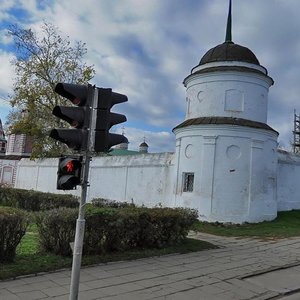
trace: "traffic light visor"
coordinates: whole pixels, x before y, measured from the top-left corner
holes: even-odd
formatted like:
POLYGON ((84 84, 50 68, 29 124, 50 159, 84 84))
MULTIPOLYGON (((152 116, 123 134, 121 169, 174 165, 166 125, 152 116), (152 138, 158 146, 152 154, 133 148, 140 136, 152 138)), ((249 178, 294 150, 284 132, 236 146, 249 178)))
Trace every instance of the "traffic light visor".
POLYGON ((52 112, 52 114, 61 119, 68 122, 71 126, 75 128, 79 128, 83 126, 83 124, 88 122, 89 120, 89 112, 86 107, 77 107, 59 106, 55 106, 52 112))
POLYGON ((74 105, 81 106, 85 104, 87 99, 88 91, 88 87, 85 85, 75 84, 61 83, 57 83, 55 87, 55 92, 64 97, 70 100, 74 105))
POLYGON ((83 130, 75 129, 52 129, 49 135, 50 137, 59 141, 66 144, 69 148, 76 150, 85 149, 87 144, 87 131, 83 130))

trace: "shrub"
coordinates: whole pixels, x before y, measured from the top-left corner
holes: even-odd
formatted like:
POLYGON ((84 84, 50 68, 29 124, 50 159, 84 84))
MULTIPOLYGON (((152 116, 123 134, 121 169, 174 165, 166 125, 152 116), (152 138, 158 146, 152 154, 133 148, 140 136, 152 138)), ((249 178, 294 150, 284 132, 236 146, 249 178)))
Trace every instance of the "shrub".
MULTIPOLYGON (((122 208, 102 207, 98 207, 88 204, 86 207, 86 221, 83 252, 85 254, 100 254, 113 251, 123 251, 129 249, 138 247, 145 248, 159 248, 178 243, 185 239, 189 229, 197 218, 197 213, 193 210, 186 209, 131 207, 122 208)), ((71 250, 69 243, 74 241, 77 209, 63 209, 41 212, 37 216, 37 223, 41 241, 41 245, 43 249, 61 255, 71 255, 71 250)))
POLYGON ((118 202, 118 201, 101 198, 93 198, 91 202, 94 206, 99 207, 103 207, 120 208, 131 207, 135 207, 135 205, 134 203, 122 202, 118 202))
POLYGON ((142 247, 153 248, 161 248, 169 245, 181 243, 186 237, 190 228, 197 219, 198 215, 196 210, 180 208, 153 208, 151 209, 145 209, 144 213, 140 214, 139 223, 140 231, 140 235, 139 242, 138 246, 142 247))
POLYGON ((0 205, 7 206, 24 209, 30 211, 48 210, 60 207, 69 207, 73 208, 78 207, 78 198, 72 195, 64 195, 49 193, 45 193, 36 191, 11 188, 0 188, 0 205))
POLYGON ((110 238, 109 239, 110 232, 110 228, 114 221, 115 220, 116 210, 115 208, 107 207, 106 208, 100 207, 96 207, 88 206, 86 210, 86 227, 84 241, 84 253, 93 254, 98 253, 104 253, 108 247, 110 238))
POLYGON ((27 216, 25 212, 18 209, 13 208, 9 207, 0 207, 0 262, 10 262, 14 260, 16 253, 16 249, 21 240, 25 233, 28 224, 28 220, 27 216))
POLYGON ((78 209, 68 208, 60 208, 36 213, 36 220, 39 236, 39 242, 42 249, 43 250, 51 252, 55 254, 66 256, 71 255, 70 242, 74 242, 76 222, 76 220, 78 213, 78 209))
POLYGON ((98 254, 115 251, 123 251, 138 246, 139 231, 138 222, 140 209, 129 209, 124 208, 120 209, 112 208, 96 208, 92 206, 88 206, 86 214, 86 234, 84 248, 84 252, 90 254, 98 254))

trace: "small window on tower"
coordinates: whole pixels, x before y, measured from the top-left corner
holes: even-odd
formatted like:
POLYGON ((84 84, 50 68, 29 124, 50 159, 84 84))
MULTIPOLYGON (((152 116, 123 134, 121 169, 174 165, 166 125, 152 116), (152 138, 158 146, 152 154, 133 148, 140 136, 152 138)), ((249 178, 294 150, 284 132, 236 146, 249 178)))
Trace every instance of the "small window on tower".
POLYGON ((183 173, 183 192, 191 192, 193 191, 194 179, 194 173, 183 173))

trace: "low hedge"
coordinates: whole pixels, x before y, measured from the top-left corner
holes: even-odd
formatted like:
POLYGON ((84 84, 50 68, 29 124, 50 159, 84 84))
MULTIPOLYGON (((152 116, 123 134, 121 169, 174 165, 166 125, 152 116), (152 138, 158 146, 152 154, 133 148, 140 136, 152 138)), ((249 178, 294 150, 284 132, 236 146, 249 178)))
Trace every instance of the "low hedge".
POLYGON ((68 208, 60 208, 36 213, 35 217, 37 225, 39 236, 39 242, 42 249, 48 252, 53 252, 51 253, 67 256, 71 254, 71 249, 69 243, 74 241, 76 224, 76 220, 78 213, 78 209, 68 208))
MULTIPOLYGON (((159 248, 179 243, 186 238, 189 229, 197 218, 197 214, 194 210, 179 208, 146 208, 128 207, 119 209, 108 207, 96 207, 91 205, 87 205, 86 212, 86 221, 83 252, 85 254, 100 254, 113 251, 122 251, 133 248, 159 248)), ((71 249, 69 244, 74 241, 77 210, 75 209, 60 208, 58 209, 38 213, 36 217, 37 224, 40 235, 40 243, 42 248, 53 253, 66 256, 71 255, 71 249)))
POLYGON ((27 190, 11 188, 0 188, 0 206, 7 206, 24 209, 24 210, 33 211, 47 210, 56 208, 61 207, 66 207, 75 208, 79 206, 78 198, 70 194, 64 195, 49 193, 45 193, 31 190, 27 190))
POLYGON ((0 262, 10 262, 14 260, 16 253, 16 249, 21 240, 25 233, 28 223, 28 219, 26 213, 23 211, 15 208, 7 207, 0 207, 0 262))
POLYGON ((118 201, 101 198, 95 198, 90 202, 94 205, 92 206, 101 207, 105 207, 118 208, 133 207, 137 206, 133 203, 123 202, 118 202, 118 201))

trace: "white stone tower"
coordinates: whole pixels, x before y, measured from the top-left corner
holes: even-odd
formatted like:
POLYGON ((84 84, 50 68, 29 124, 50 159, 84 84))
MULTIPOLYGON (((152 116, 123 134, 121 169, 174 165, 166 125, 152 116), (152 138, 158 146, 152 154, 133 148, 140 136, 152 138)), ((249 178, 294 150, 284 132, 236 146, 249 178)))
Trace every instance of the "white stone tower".
POLYGON ((198 209, 200 219, 211 222, 215 221, 236 223, 255 222, 274 219, 277 215, 276 190, 277 140, 278 133, 267 124, 268 95, 269 87, 275 83, 250 49, 231 42, 231 2, 230 0, 225 42, 209 50, 202 58, 199 64, 192 69, 191 74, 184 79, 184 85, 186 89, 186 101, 187 105, 185 121, 174 128, 173 132, 176 136, 176 168, 175 205, 191 207, 198 209))

